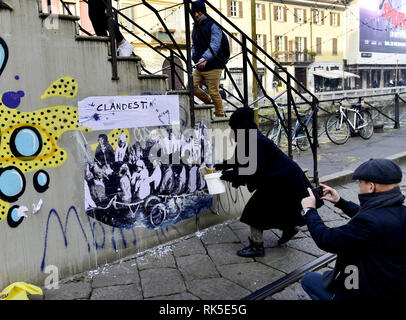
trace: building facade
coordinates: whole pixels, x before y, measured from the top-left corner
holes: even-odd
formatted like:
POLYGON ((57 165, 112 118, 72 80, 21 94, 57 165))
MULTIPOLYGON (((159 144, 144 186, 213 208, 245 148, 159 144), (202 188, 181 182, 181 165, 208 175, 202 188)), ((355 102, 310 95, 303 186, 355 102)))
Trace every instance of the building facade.
MULTIPOLYGON (((344 75, 343 64, 343 54, 345 47, 345 25, 344 13, 346 7, 337 1, 329 0, 316 1, 300 0, 272 0, 255 1, 256 23, 256 35, 255 40, 259 46, 280 63, 293 75, 311 91, 321 91, 336 90, 342 88, 344 75)), ((136 47, 135 53, 142 58, 147 69, 151 72, 160 72, 169 73, 168 60, 148 48, 147 44, 159 48, 158 43, 143 31, 148 31, 165 43, 170 44, 169 38, 156 16, 138 0, 121 0, 114 4, 127 16, 145 29, 140 30, 121 17, 119 21, 137 36, 134 36, 123 30, 123 34, 136 47)), ((185 55, 186 42, 184 8, 178 1, 170 0, 152 0, 147 2, 157 10, 185 55)), ((251 37, 251 0, 215 0, 209 2, 214 6, 241 30, 251 37)), ((242 55, 238 55, 242 50, 240 43, 230 37, 231 57, 236 56, 228 62, 228 67, 236 84, 242 88, 243 80, 242 55)), ((93 34, 92 27, 87 15, 87 5, 81 0, 64 0, 68 3, 71 12, 81 17, 81 26, 93 34)), ((276 83, 273 74, 258 62, 258 73, 264 87, 268 90, 276 88, 279 92, 284 89, 280 82, 276 83)), ((223 19, 208 9, 208 14, 230 31, 235 38, 241 41, 241 35, 239 31, 232 27, 223 19)), ((236 93, 230 80, 224 74, 222 84, 230 91, 236 93)), ((268 66, 273 66, 272 62, 264 55, 258 55, 268 66)), ((161 47, 162 52, 165 56, 169 56, 168 51, 161 47)), ((52 0, 55 7, 59 7, 58 0, 52 0)), ((177 81, 175 87, 180 88, 181 84, 177 81)), ((188 78, 184 74, 184 80, 188 78)), ((251 75, 249 81, 253 80, 251 75)))

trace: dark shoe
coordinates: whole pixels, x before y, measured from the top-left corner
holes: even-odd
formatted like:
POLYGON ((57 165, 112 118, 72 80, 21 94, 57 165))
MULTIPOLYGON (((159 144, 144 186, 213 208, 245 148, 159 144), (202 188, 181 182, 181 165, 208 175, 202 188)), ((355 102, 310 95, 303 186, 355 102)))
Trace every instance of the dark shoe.
POLYGON ((263 243, 257 243, 252 241, 251 238, 248 238, 250 243, 250 245, 238 251, 237 250, 237 255, 241 257, 263 257, 265 254, 263 243))
POLYGON ((281 237, 278 241, 278 245, 283 244, 287 242, 293 238, 299 231, 296 227, 294 227, 292 228, 283 230, 282 236, 281 237))

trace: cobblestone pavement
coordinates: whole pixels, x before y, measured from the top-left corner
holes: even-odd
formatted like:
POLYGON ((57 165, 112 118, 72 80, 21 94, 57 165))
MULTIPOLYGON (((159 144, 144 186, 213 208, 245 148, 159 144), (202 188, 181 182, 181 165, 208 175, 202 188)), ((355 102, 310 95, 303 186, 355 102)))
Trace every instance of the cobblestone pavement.
MULTIPOLYGON (((266 256, 259 258, 243 258, 236 256, 235 252, 248 244, 249 226, 234 220, 204 230, 172 242, 105 266, 95 270, 76 275, 61 282, 59 290, 44 290, 44 300, 64 299, 80 299, 101 300, 105 299, 134 300, 148 300, 152 299, 169 300, 238 300, 303 266, 325 253, 316 246, 306 227, 302 227, 296 237, 283 246, 277 246, 277 241, 281 233, 276 230, 265 231, 266 256)), ((327 204, 318 211, 328 227, 335 227, 346 223, 348 218, 331 204, 327 204)), ((277 300, 308 300, 309 298, 302 289, 300 283, 297 282, 271 297, 277 300)), ((336 188, 343 198, 357 202, 358 187, 356 183, 350 183, 336 188)), ((406 195, 406 164, 402 165, 404 176, 401 186, 402 190, 406 195)), ((320 271, 332 268, 335 263, 331 263, 320 271)))

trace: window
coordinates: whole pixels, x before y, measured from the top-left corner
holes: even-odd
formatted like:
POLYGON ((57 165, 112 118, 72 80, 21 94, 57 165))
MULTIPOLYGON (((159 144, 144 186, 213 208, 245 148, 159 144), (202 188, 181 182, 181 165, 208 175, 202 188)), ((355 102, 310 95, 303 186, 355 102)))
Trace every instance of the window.
POLYGON ((230 16, 233 17, 239 17, 239 5, 237 1, 231 1, 230 4, 230 16))
POLYGON ((255 5, 256 7, 256 18, 258 19, 262 19, 262 9, 261 11, 262 7, 261 4, 257 4, 255 5))
POLYGON ((338 55, 338 51, 337 47, 338 45, 337 38, 333 38, 332 43, 332 54, 334 55, 338 55))
POLYGON ((283 7, 279 6, 275 6, 274 9, 274 21, 282 22, 286 21, 285 10, 283 7))
POLYGON ((259 20, 264 20, 266 19, 265 12, 265 5, 263 4, 256 4, 256 19, 259 20))
POLYGON ((296 37, 296 51, 299 52, 304 52, 304 51, 306 48, 306 38, 302 37, 296 37))
POLYGON ((324 11, 318 10, 314 10, 313 13, 313 23, 319 25, 325 24, 324 23, 324 11))
POLYGON ((305 23, 305 11, 302 9, 295 9, 295 22, 300 24, 305 23))
POLYGON ((318 37, 316 39, 316 54, 321 55, 322 53, 322 38, 318 37))
POLYGON ((256 42, 258 46, 259 47, 263 49, 264 50, 266 50, 266 35, 262 34, 257 34, 256 37, 256 42))
POLYGON ((77 16, 76 3, 74 2, 66 2, 65 0, 65 6, 61 4, 63 9, 63 10, 62 14, 66 15, 70 15, 71 14, 75 16, 77 16), (69 10, 69 11, 64 7, 66 6, 69 10))
POLYGON ((282 36, 276 36, 275 39, 275 43, 276 41, 275 47, 277 52, 282 53, 286 51, 284 37, 282 36))
MULTIPOLYGON (((134 10, 133 12, 134 7, 126 8, 132 5, 131 4, 127 4, 121 3, 120 2, 121 12, 131 20, 134 21, 134 10)), ((128 20, 121 16, 119 16, 120 24, 121 24, 131 31, 134 31, 135 29, 134 25, 129 22, 128 20)), ((127 30, 122 30, 125 31, 127 30)))
POLYGON ((331 13, 331 20, 330 22, 331 26, 336 26, 334 27, 340 26, 340 15, 337 13, 331 13))

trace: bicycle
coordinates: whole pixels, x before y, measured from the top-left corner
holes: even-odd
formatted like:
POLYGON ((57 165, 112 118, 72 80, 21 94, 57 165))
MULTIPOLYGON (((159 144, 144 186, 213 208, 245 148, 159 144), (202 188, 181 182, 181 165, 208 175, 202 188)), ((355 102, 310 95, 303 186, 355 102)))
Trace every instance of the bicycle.
MULTIPOLYGON (((306 126, 312 140, 312 135, 313 125, 312 120, 314 112, 313 110, 308 116, 304 113, 299 113, 299 119, 297 119, 291 136, 296 145, 301 151, 305 151, 309 149, 310 143, 306 133, 305 127, 306 126), (301 121, 303 124, 302 126, 301 121)), ((286 130, 282 127, 281 119, 278 118, 276 125, 275 125, 269 129, 266 135, 269 138, 279 147, 282 135, 282 128, 284 134, 287 139, 288 136, 286 130)), ((278 108, 282 110, 281 115, 283 123, 286 123, 286 118, 284 112, 285 107, 278 106, 278 108)))
POLYGON ((347 142, 350 136, 350 133, 354 133, 358 132, 361 137, 366 140, 372 137, 374 130, 373 118, 370 112, 366 108, 365 110, 362 103, 351 104, 351 108, 343 106, 341 101, 338 102, 340 106, 338 111, 328 117, 325 126, 325 130, 328 137, 334 144, 341 145, 347 142), (349 117, 349 113, 353 113, 354 115, 352 123, 349 117))

